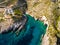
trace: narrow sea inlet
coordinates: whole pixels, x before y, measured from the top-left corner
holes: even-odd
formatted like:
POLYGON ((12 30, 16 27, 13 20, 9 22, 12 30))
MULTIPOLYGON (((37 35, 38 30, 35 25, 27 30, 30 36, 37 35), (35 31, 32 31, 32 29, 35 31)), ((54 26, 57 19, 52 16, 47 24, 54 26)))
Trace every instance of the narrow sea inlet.
POLYGON ((27 14, 25 14, 27 18, 27 20, 24 26, 23 25, 23 29, 22 27, 18 32, 18 30, 17 28, 14 32, 13 27, 10 31, 6 32, 0 33, 0 45, 41 45, 42 39, 43 38, 42 35, 44 35, 46 31, 47 25, 45 25, 42 21, 38 20, 35 20, 34 18, 27 14))

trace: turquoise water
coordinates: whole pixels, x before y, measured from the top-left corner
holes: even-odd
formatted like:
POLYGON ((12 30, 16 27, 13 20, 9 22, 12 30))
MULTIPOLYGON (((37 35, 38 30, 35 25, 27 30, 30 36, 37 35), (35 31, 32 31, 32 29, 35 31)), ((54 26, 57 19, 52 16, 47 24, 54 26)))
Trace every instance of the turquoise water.
POLYGON ((44 25, 44 23, 38 20, 36 20, 32 17, 30 15, 26 14, 28 20, 27 21, 24 28, 23 27, 22 31, 17 34, 15 30, 15 32, 12 31, 5 34, 4 32, 4 34, 0 34, 0 45, 41 45, 41 40, 42 42, 41 36, 45 34, 47 26, 48 25, 44 25))

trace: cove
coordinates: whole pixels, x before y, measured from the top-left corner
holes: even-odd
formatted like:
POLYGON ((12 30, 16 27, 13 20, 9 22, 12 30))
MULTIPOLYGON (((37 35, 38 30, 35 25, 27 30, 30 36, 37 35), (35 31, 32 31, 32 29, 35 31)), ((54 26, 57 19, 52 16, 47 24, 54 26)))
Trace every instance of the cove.
POLYGON ((38 20, 36 20, 28 14, 24 14, 27 16, 27 20, 25 25, 24 26, 21 30, 22 31, 17 32, 18 28, 16 31, 11 30, 10 32, 5 33, 1 33, 0 36, 0 45, 41 45, 42 39, 42 34, 43 36, 46 32, 47 25, 45 25, 42 21, 38 20))

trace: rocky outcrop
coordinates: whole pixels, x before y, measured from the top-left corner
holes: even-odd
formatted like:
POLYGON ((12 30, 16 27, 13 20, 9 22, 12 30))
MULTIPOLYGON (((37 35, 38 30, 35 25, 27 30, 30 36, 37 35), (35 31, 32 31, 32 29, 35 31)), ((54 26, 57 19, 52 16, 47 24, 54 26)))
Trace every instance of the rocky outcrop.
MULTIPOLYGON (((56 45, 57 39, 55 35, 57 35, 57 29, 56 29, 56 25, 55 25, 58 17, 59 11, 58 11, 59 9, 56 8, 58 7, 58 3, 59 1, 56 0, 27 0, 27 3, 28 3, 28 9, 27 12, 29 14, 32 16, 36 18, 41 18, 42 16, 45 16, 46 17, 49 25, 48 29, 46 34, 47 36, 45 36, 44 38, 48 38, 49 37, 49 39, 46 40, 49 42, 49 44, 46 44, 46 45, 56 45)), ((43 45, 45 45, 44 43, 43 45)), ((46 41, 45 42, 46 43, 46 41)), ((44 42, 44 41, 43 42, 44 42)))

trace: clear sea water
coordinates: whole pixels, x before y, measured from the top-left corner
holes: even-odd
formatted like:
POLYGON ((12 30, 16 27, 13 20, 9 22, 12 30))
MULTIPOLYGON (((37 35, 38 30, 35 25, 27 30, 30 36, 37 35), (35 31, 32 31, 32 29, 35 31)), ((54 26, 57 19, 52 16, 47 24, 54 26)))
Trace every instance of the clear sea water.
POLYGON ((47 25, 44 25, 44 23, 42 21, 36 20, 32 17, 30 15, 26 14, 28 20, 27 21, 23 29, 20 30, 23 30, 18 32, 18 34, 15 30, 15 32, 11 31, 6 33, 1 33, 0 36, 0 45, 41 45, 42 40, 41 36, 42 38, 42 35, 44 35, 46 31, 47 25))

